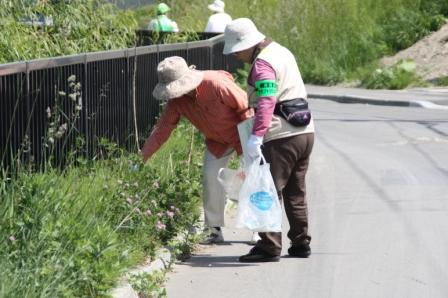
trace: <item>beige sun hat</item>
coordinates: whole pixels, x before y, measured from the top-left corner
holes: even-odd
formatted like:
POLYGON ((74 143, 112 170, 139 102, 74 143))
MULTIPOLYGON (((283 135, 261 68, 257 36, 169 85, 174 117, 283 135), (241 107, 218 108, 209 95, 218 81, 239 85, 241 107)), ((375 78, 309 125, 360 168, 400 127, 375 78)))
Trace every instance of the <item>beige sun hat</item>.
POLYGON ((246 18, 240 18, 236 19, 226 26, 224 34, 224 39, 225 43, 223 51, 223 54, 226 55, 247 49, 252 47, 259 43, 265 39, 265 35, 259 32, 254 23, 250 19, 246 18))
POLYGON ((165 59, 159 63, 157 68, 158 82, 153 91, 153 96, 159 100, 167 100, 181 96, 195 89, 201 82, 203 78, 203 72, 194 69, 194 66, 189 67, 183 57, 173 56, 165 59))
POLYGON ((208 9, 215 12, 224 12, 225 4, 223 1, 219 0, 215 0, 212 4, 208 5, 208 9))

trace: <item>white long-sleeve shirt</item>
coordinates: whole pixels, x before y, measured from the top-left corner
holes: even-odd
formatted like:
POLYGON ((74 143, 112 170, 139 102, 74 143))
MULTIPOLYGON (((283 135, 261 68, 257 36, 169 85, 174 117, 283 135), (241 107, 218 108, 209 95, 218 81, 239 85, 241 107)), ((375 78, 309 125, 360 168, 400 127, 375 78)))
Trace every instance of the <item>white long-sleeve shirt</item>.
POLYGON ((225 28, 232 20, 231 16, 224 12, 220 13, 216 13, 210 16, 207 24, 205 28, 204 32, 219 33, 223 33, 225 29, 225 28))

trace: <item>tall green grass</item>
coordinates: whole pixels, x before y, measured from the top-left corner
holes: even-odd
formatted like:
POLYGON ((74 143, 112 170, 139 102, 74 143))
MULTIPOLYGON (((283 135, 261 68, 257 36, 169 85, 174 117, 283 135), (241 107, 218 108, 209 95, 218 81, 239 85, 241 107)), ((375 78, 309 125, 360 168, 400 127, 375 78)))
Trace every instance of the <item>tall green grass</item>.
MULTIPOLYGON (((233 18, 248 17, 252 19, 261 31, 290 49, 296 55, 305 81, 320 84, 332 84, 351 77, 359 77, 358 69, 370 64, 386 54, 390 54, 409 46, 431 31, 436 30, 443 24, 448 14, 448 1, 443 0, 256 0, 226 0, 226 10, 233 18)), ((206 8, 210 1, 204 0, 187 1, 175 0, 166 0, 173 7, 172 15, 182 29, 186 28, 202 31, 211 12, 206 8)))
MULTIPOLYGON (((287 47, 296 55, 305 81, 322 84, 333 84, 349 78, 359 78, 359 69, 371 64, 384 55, 393 53, 409 46, 430 32, 436 30, 444 23, 448 13, 448 1, 442 0, 226 0, 226 9, 234 18, 247 17, 253 19, 261 31, 287 47)), ((143 28, 154 15, 154 6, 146 6, 134 11, 120 10, 103 0, 39 1, 34 6, 33 1, 21 0, 0 0, 0 63, 38 58, 128 47, 135 44, 135 30, 138 26, 143 28), (35 18, 39 15, 53 16, 54 26, 41 28, 20 23, 23 18, 35 18)), ((207 8, 208 0, 185 1, 181 0, 165 0, 173 8, 169 15, 177 21, 181 32, 203 31, 210 12, 207 8)))
POLYGON ((83 165, 69 166, 63 171, 47 168, 45 172, 31 172, 25 169, 17 171, 13 176, 2 175, 0 185, 0 297, 104 297, 126 269, 154 256, 156 249, 168 244, 188 226, 197 224, 200 214, 200 170, 202 141, 197 133, 193 134, 189 125, 182 123, 168 142, 146 165, 142 164, 140 156, 125 153, 115 146, 109 146, 108 160, 86 161, 83 165), (167 155, 172 160, 167 163, 167 155), (197 150, 191 151, 192 146, 197 150))
POLYGON ((3 63, 47 57, 66 55, 103 50, 125 48, 135 45, 135 31, 137 24, 133 13, 129 11, 120 11, 113 5, 109 4, 104 0, 41 1, 15 0, 1 0, 0 5, 0 63, 3 63), (24 20, 33 20, 37 21, 39 16, 53 17, 53 26, 26 25, 24 20))

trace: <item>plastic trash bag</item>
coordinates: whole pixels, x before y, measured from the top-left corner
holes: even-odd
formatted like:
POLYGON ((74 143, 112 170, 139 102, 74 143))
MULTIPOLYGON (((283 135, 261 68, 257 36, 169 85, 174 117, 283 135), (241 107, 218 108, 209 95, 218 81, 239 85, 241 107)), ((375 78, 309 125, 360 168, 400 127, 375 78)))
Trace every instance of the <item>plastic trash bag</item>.
POLYGON ((224 189, 229 199, 236 201, 238 200, 240 190, 244 180, 244 173, 242 169, 237 169, 221 168, 218 173, 217 179, 221 185, 224 189))
POLYGON ((265 160, 263 156, 253 161, 246 167, 245 178, 239 194, 239 200, 237 212, 236 226, 239 228, 247 228, 255 232, 281 232, 282 214, 281 206, 273 180, 270 171, 270 165, 265 160), (261 160, 263 163, 260 165, 261 160))

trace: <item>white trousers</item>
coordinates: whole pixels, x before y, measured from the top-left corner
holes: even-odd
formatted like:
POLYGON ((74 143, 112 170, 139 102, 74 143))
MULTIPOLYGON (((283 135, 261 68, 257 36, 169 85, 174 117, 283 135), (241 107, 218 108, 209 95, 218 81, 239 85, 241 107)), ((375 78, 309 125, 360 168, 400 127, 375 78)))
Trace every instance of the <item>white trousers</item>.
POLYGON ((224 190, 217 179, 219 169, 226 167, 234 151, 233 149, 227 150, 222 157, 216 158, 207 148, 204 155, 203 172, 203 197, 204 219, 205 225, 211 227, 220 227, 224 226, 224 216, 226 200, 226 195, 224 190))

